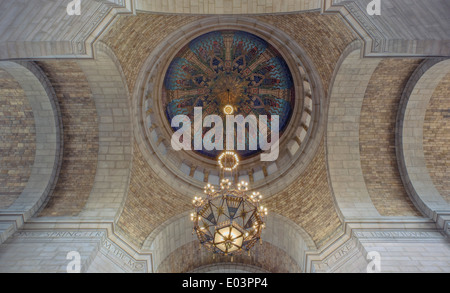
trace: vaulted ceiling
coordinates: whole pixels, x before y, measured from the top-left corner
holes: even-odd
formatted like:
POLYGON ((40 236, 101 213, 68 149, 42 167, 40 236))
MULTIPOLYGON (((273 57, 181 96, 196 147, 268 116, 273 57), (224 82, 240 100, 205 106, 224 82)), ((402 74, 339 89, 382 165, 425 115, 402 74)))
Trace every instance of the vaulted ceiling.
MULTIPOLYGON (((212 259, 196 250, 188 218, 193 195, 201 193, 201 186, 213 179, 215 166, 206 160, 195 161, 195 156, 173 150, 170 146, 170 133, 164 125, 166 105, 162 99, 162 85, 177 52, 199 37, 214 31, 240 31, 259 37, 284 58, 290 71, 296 95, 292 104, 292 117, 285 130, 279 161, 264 163, 249 159, 239 174, 265 196, 264 203, 270 211, 264 242, 250 259, 235 260, 255 271, 296 272, 311 270, 306 261, 307 251, 312 251, 312 258, 329 249, 347 233, 349 223, 354 221, 437 220, 441 212, 449 210, 448 102, 450 71, 446 58, 450 56, 448 3, 438 0, 408 5, 386 0, 382 16, 372 18, 363 13, 368 1, 298 1, 291 5, 289 1, 182 1, 83 1, 81 16, 66 15, 67 1, 18 1, 0 2, 0 60, 0 114, 0 122, 5 131, 1 141, 0 206, 3 217, 20 214, 23 220, 40 221, 109 222, 113 227, 114 233, 138 253, 152 252, 152 270, 160 272, 186 272, 223 263, 224 259, 212 259), (409 96, 423 107, 415 111, 407 101, 409 96), (424 194, 420 187, 427 184, 434 187, 432 194, 424 194), (423 160, 419 162, 407 155, 421 151, 423 160), (419 178, 412 176, 416 170, 427 173, 425 177, 419 178), (424 139, 416 142, 412 137, 419 130, 424 139), (414 115, 422 115, 422 124, 414 124, 414 115), (279 234, 290 235, 290 241, 280 240, 279 234), (40 194, 30 197, 27 192, 38 189, 40 194), (48 174, 45 180, 38 178, 36 174, 48 174), (44 181, 40 186, 31 182, 44 181)), ((3 229, 2 241, 21 226, 3 229)))

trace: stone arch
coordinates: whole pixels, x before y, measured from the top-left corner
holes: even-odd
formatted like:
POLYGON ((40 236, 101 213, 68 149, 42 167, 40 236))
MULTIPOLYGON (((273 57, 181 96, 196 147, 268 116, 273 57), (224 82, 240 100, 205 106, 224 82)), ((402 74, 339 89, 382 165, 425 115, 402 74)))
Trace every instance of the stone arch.
POLYGON ((99 137, 99 147, 97 167, 93 186, 88 199, 80 215, 84 217, 101 217, 113 220, 117 218, 121 210, 127 194, 132 158, 132 128, 129 109, 129 95, 121 67, 111 49, 103 43, 99 42, 95 48, 95 58, 91 60, 81 60, 77 61, 81 69, 84 73, 91 89, 98 117, 99 137))
POLYGON ((366 187, 360 161, 359 138, 359 118, 366 89, 373 74, 381 59, 373 58, 361 58, 361 44, 354 42, 348 46, 341 58, 340 64, 336 68, 333 82, 331 83, 327 130, 327 158, 329 177, 336 202, 341 214, 344 218, 365 216, 374 217, 380 216, 373 204, 366 187))
POLYGON ((396 148, 400 174, 404 184, 411 199, 418 209, 428 217, 436 221, 443 228, 448 220, 441 217, 447 218, 450 210, 450 205, 441 195, 434 185, 427 167, 423 149, 424 123, 426 112, 433 94, 440 81, 450 72, 450 59, 427 59, 415 71, 408 82, 403 93, 397 118, 396 135, 396 148))
MULTIPOLYGON (((217 263, 231 262, 230 257, 224 256, 216 256, 214 259, 210 253, 199 247, 199 242, 195 241, 186 244, 172 252, 162 263, 155 272, 158 273, 185 273, 194 271, 199 268, 216 264, 217 263)), ((265 271, 273 273, 301 273, 303 272, 296 262, 285 252, 277 247, 265 242, 258 244, 253 248, 250 256, 244 255, 235 256, 232 262, 240 265, 241 267, 250 265, 257 268, 261 271, 265 271)))
MULTIPOLYGON (((272 213, 267 217, 266 226, 262 236, 266 249, 277 251, 285 257, 301 271, 306 271, 306 251, 316 250, 316 246, 310 236, 300 227, 290 220, 282 216, 272 213)), ((198 248, 198 241, 192 231, 193 226, 189 216, 190 212, 186 212, 167 221, 149 235, 141 248, 142 251, 148 251, 152 252, 153 268, 155 272, 161 271, 160 266, 166 266, 162 271, 167 270, 170 266, 167 259, 178 253, 182 250, 192 246, 195 242, 198 248)), ((212 255, 207 252, 199 252, 194 248, 192 253, 201 253, 203 260, 199 263, 186 265, 186 268, 199 268, 211 261, 215 262, 219 260, 212 260, 212 255)), ((258 253, 256 263, 264 263, 264 259, 268 257, 266 253, 258 253)), ((234 263, 245 263, 245 257, 235 259, 234 263)), ((227 263, 230 259, 222 259, 227 263)), ((286 267, 285 270, 289 271, 286 267)))
POLYGON ((62 151, 62 129, 59 110, 59 106, 56 100, 56 96, 50 83, 41 69, 32 62, 14 62, 6 61, 0 63, 0 68, 8 72, 21 86, 32 109, 35 123, 36 143, 34 162, 31 170, 31 174, 25 187, 21 193, 10 206, 5 209, 0 211, 0 216, 7 216, 11 225, 6 235, 2 235, 1 240, 3 241, 39 210, 54 187, 58 178, 61 161, 62 151))
POLYGON ((219 263, 211 265, 207 265, 200 267, 199 267, 190 272, 191 273, 271 273, 261 268, 252 265, 248 265, 239 263, 219 263))

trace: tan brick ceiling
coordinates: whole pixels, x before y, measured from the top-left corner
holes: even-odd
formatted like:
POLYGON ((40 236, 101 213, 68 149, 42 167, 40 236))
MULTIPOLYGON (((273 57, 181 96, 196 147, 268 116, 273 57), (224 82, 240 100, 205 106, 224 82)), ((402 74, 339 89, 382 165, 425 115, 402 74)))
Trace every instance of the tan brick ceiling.
MULTIPOLYGON (((331 237, 340 227, 341 222, 337 213, 327 181, 324 147, 322 143, 308 170, 304 180, 301 173, 293 186, 286 186, 286 190, 273 197, 267 202, 273 211, 289 218, 304 228, 319 245, 331 237)), ((129 238, 134 240, 137 245, 141 245, 150 232, 175 215, 190 209, 189 201, 161 182, 148 166, 142 163, 141 154, 135 147, 135 156, 128 196, 121 216, 118 221, 119 226, 129 238), (150 177, 156 179, 152 184, 145 186, 150 177)), ((267 22, 288 34, 292 39, 300 44, 314 63, 323 84, 326 97, 335 65, 344 49, 355 39, 355 35, 348 28, 339 15, 322 15, 315 12, 297 15, 281 16, 264 16, 256 17, 257 21, 267 22)), ((186 24, 202 20, 203 16, 173 15, 154 15, 146 13, 135 16, 121 17, 111 28, 102 40, 114 51, 123 69, 130 91, 135 86, 140 68, 155 46, 167 36, 186 24)))

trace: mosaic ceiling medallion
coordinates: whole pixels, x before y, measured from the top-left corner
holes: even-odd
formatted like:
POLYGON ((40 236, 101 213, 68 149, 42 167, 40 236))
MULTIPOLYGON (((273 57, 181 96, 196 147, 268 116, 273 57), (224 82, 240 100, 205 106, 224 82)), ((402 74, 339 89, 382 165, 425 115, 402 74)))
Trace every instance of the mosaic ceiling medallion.
MULTIPOLYGON (((279 115, 279 130, 280 136, 286 128, 291 118, 294 107, 295 97, 293 78, 286 62, 277 50, 264 40, 250 33, 239 31, 224 30, 207 33, 193 40, 179 51, 171 63, 165 76, 162 94, 163 104, 169 124, 176 115, 186 115, 194 122, 194 107, 201 107, 203 116, 218 115, 226 122, 225 115, 241 115, 245 117, 253 114, 257 118, 261 115, 267 115, 268 119, 273 115, 279 115)), ((241 160, 261 154, 261 149, 252 150, 248 147, 250 138, 247 126, 246 149, 237 151, 241 160)), ((195 152, 209 158, 216 158, 223 151, 202 149, 195 152)), ((203 137, 209 129, 203 128, 203 137)), ((179 129, 173 128, 174 132, 179 129)), ((270 123, 268 125, 270 133, 270 123)))

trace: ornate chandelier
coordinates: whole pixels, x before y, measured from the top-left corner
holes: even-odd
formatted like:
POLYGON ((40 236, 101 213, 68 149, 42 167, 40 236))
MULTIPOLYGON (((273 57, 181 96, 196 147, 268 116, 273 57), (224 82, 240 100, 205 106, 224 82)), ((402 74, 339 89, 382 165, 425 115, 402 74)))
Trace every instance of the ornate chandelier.
MULTIPOLYGON (((248 183, 243 181, 235 185, 228 179, 223 179, 220 184, 220 189, 216 190, 214 186, 210 184, 206 185, 204 191, 207 197, 195 197, 193 201, 195 212, 191 214, 191 219, 194 223, 194 230, 201 244, 215 254, 228 255, 232 256, 245 252, 250 253, 250 249, 260 240, 262 231, 265 227, 264 218, 267 214, 267 209, 260 205, 262 197, 258 192, 248 193, 248 183)), ((234 152, 226 151, 219 158, 219 164, 222 170, 231 171, 235 169, 239 163, 238 157, 234 152)))

